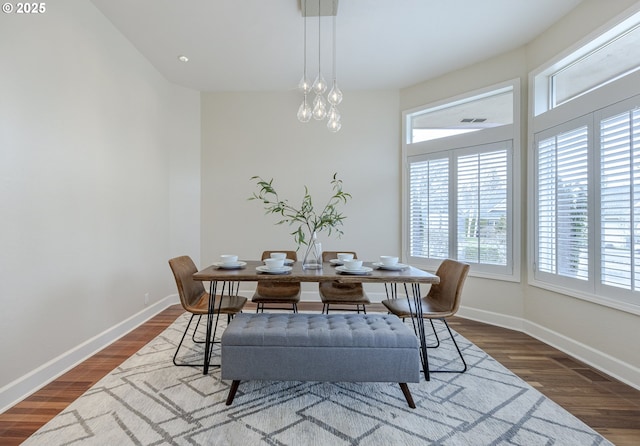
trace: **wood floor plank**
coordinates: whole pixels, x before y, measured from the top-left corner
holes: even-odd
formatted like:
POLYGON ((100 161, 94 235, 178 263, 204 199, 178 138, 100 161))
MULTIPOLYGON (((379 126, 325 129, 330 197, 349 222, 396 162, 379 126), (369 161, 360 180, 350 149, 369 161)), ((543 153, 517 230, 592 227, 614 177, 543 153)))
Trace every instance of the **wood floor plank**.
MULTIPOLYGON (((450 327, 477 345, 517 375, 618 446, 637 446, 640 442, 640 392, 523 333, 455 317, 450 320, 450 327)), ((144 324, 0 415, 0 445, 5 446, 18 445, 48 421, 54 417, 99 380, 136 352, 173 322, 183 311, 179 304, 168 308, 144 324)), ((320 311, 321 303, 301 303, 299 309, 309 311, 320 311)), ((381 305, 371 305, 367 311, 385 311, 381 305)), ((250 305, 248 311, 254 310, 250 305)))

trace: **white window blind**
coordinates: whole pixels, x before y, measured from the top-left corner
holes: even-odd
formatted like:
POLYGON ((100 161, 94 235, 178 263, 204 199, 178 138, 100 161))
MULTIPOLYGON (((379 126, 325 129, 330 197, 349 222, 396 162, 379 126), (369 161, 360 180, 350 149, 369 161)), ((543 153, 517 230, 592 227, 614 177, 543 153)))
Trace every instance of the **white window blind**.
POLYGON ((507 170, 507 158, 508 154, 506 150, 485 153, 478 153, 462 156, 457 159, 457 226, 458 260, 474 263, 501 265, 506 265, 507 261, 507 170))
POLYGON ((449 162, 448 158, 420 160, 410 162, 409 173, 409 242, 410 256, 415 257, 443 259, 449 257, 449 162))
POLYGON ((600 123, 600 186, 601 208, 600 218, 601 234, 601 284, 637 291, 640 287, 640 276, 637 272, 640 261, 640 112, 636 109, 603 119, 600 123))
POLYGON ((513 146, 512 140, 417 156, 408 158, 409 164, 409 254, 413 260, 438 261, 445 258, 451 258, 474 264, 475 269, 486 273, 511 274, 511 218, 510 169, 513 146))
POLYGON ((538 271, 583 280, 589 279, 588 188, 588 127, 584 126, 579 128, 543 139, 537 143, 536 178, 537 227, 536 266, 538 271))

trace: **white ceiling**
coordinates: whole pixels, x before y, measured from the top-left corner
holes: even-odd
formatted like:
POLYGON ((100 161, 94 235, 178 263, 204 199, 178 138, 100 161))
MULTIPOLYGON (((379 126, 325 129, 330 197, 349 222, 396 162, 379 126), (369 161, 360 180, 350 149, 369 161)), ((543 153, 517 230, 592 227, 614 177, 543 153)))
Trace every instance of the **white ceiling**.
MULTIPOLYGON (((340 0, 337 17, 337 78, 342 89, 393 89, 406 87, 516 48, 530 41, 578 4, 581 0, 340 0)), ((303 19, 298 0, 91 0, 99 9, 169 81, 201 91, 232 91, 287 90, 295 88, 303 72, 303 19), (189 63, 178 62, 178 55, 188 55, 189 63)), ((318 44, 318 17, 309 17, 307 22, 309 78, 317 72, 318 44)), ((323 17, 321 26, 323 75, 330 81, 332 17, 323 17)))

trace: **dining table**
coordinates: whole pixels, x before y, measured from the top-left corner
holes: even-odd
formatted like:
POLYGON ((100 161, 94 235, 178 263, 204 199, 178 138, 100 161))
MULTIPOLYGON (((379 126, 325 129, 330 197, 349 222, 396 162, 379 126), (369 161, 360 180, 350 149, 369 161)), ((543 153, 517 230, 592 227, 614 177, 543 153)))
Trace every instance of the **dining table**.
POLYGON ((426 380, 429 380, 429 375, 425 329, 421 303, 421 285, 439 284, 439 276, 409 265, 388 268, 375 262, 363 262, 362 269, 355 272, 346 271, 335 263, 325 262, 320 269, 304 269, 301 261, 296 261, 288 267, 275 273, 265 272, 264 262, 256 260, 240 260, 235 266, 230 267, 215 263, 193 274, 193 279, 197 281, 209 282, 209 304, 206 331, 204 369, 203 373, 207 375, 213 346, 212 332, 215 333, 214 318, 217 327, 217 311, 223 299, 216 299, 216 295, 232 294, 238 292, 238 282, 272 281, 277 282, 314 282, 335 281, 343 283, 377 283, 384 284, 387 298, 406 298, 412 309, 412 321, 414 330, 419 339, 421 360, 426 380))

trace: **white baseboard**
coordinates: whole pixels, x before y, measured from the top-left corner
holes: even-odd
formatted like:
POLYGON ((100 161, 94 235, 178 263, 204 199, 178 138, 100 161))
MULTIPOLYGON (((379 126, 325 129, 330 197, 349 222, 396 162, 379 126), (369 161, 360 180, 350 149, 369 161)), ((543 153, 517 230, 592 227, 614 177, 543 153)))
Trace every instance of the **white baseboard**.
POLYGON ((169 306, 179 303, 178 294, 168 296, 127 319, 53 359, 27 374, 0 388, 0 414, 85 360, 148 320, 169 306))
POLYGON ((605 353, 545 327, 527 320, 492 312, 465 307, 461 307, 457 314, 461 317, 519 331, 529 335, 561 351, 570 355, 580 361, 628 385, 640 390, 640 369, 631 364, 624 362, 605 353))
POLYGON ((524 321, 523 319, 498 313, 472 308, 461 306, 457 314, 459 316, 468 319, 486 323, 496 326, 523 332, 524 330, 524 321))

